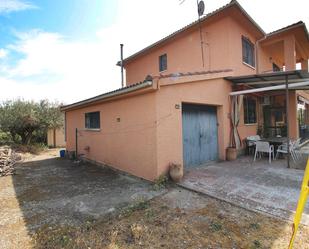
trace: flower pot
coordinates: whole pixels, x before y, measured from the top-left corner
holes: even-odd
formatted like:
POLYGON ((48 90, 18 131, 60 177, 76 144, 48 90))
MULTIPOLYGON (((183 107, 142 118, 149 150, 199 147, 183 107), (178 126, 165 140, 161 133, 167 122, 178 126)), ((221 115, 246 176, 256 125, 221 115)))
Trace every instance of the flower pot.
POLYGON ((234 147, 228 147, 226 151, 226 159, 229 161, 235 160, 237 157, 237 149, 234 147))
POLYGON ((183 177, 183 173, 182 166, 179 164, 170 164, 169 170, 169 174, 171 178, 174 182, 180 182, 183 177))

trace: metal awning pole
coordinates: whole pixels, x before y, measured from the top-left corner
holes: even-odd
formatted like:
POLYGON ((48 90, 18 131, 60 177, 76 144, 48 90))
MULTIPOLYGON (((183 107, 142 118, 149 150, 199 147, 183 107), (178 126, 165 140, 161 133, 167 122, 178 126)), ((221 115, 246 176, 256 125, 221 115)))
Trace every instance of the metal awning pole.
POLYGON ((78 160, 78 130, 76 127, 75 134, 75 138, 76 142, 75 147, 75 160, 78 160))
POLYGON ((287 136, 287 168, 290 168, 290 143, 289 126, 289 92, 288 79, 288 75, 286 75, 285 78, 285 83, 286 101, 286 118, 287 136))

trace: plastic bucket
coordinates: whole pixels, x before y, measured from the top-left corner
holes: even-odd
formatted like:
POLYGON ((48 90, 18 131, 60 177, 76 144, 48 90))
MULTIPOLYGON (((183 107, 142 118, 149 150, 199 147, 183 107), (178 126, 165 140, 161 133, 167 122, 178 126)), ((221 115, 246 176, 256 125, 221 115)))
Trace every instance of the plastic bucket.
POLYGON ((65 157, 65 150, 60 150, 60 157, 63 158, 65 157))

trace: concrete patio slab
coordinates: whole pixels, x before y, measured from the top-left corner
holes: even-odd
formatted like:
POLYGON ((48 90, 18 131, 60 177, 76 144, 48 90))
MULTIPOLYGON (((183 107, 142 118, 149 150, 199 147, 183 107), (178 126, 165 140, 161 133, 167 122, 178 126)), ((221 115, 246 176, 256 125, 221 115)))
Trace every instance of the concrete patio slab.
MULTIPOLYGON (((243 157, 235 161, 215 163, 205 166, 188 170, 185 174, 183 181, 179 185, 186 188, 214 197, 251 210, 260 212, 285 219, 292 220, 296 209, 301 185, 303 177, 304 171, 296 169, 287 169, 284 160, 277 160, 270 164, 263 159, 253 163, 251 157, 243 157)), ((307 204, 303 216, 302 223, 309 226, 309 204, 307 204)))

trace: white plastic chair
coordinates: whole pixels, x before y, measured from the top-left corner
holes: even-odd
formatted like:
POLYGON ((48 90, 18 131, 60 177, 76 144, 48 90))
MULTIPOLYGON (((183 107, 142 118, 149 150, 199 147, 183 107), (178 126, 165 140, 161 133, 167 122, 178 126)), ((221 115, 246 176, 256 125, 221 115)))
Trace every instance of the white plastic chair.
POLYGON ((249 144, 252 145, 250 144, 255 144, 255 142, 261 140, 261 137, 258 135, 251 135, 253 136, 249 136, 246 138, 249 144))
POLYGON ((301 147, 300 146, 301 138, 299 138, 294 142, 293 147, 293 151, 297 160, 301 159, 302 155, 301 151, 300 150, 301 147))
POLYGON ((261 140, 261 137, 258 135, 251 135, 253 136, 248 136, 246 139, 246 144, 248 148, 248 154, 250 154, 250 149, 255 147, 256 140, 257 141, 261 140))
POLYGON ((269 163, 271 163, 271 159, 273 156, 273 160, 275 159, 274 150, 274 146, 269 144, 269 142, 265 141, 256 141, 255 144, 256 144, 256 148, 254 157, 254 161, 255 161, 258 154, 259 154, 261 158, 261 154, 264 153, 268 153, 269 155, 269 163))
MULTIPOLYGON (((280 145, 277 150, 276 155, 276 159, 277 159, 279 154, 281 153, 282 154, 288 154, 287 143, 284 143, 280 145)), ((298 158, 297 159, 296 153, 294 147, 295 149, 295 140, 294 142, 290 141, 289 146, 289 150, 291 155, 294 162, 296 162, 298 158)))

